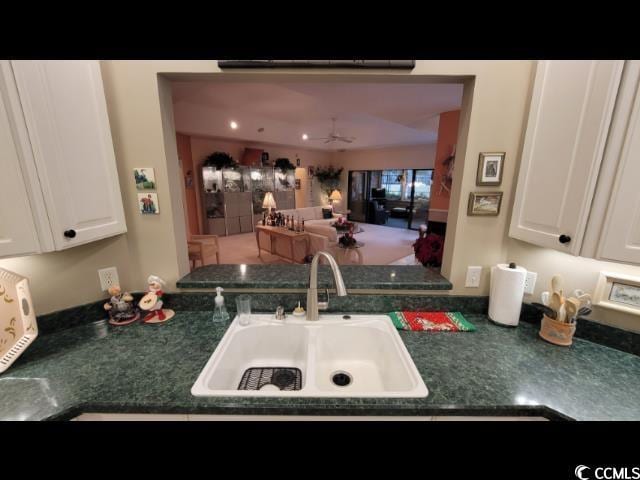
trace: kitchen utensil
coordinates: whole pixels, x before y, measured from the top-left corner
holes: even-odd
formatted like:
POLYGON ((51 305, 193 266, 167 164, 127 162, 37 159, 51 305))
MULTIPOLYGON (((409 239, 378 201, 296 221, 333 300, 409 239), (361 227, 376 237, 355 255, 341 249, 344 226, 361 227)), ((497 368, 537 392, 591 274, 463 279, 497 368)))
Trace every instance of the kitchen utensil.
POLYGON ((578 310, 577 317, 582 317, 590 315, 592 313, 592 309, 587 307, 583 307, 578 310))
POLYGON ((558 312, 563 303, 563 299, 560 293, 559 293, 555 291, 550 295, 549 307, 558 312))
POLYGON ((560 307, 557 312, 556 320, 562 322, 566 322, 567 320, 565 304, 563 303, 560 307))
POLYGON ((34 309, 29 288, 28 279, 9 271, 0 268, 0 372, 5 371, 37 337, 38 331, 34 309))
POLYGON ((551 291, 554 292, 558 292, 562 297, 563 293, 563 279, 561 275, 557 274, 552 277, 551 282, 551 291))
POLYGON ((545 291, 541 293, 541 300, 543 305, 545 306, 549 306, 550 294, 548 291, 545 291))
POLYGON ((555 319, 557 314, 555 310, 554 310, 548 306, 535 302, 531 303, 531 305, 535 307, 543 313, 551 318, 555 319))
POLYGON ((578 312, 580 308, 580 301, 574 297, 569 297, 563 305, 565 309, 566 315, 566 322, 571 323, 575 322, 576 317, 578 312))
POLYGON ((580 303, 581 307, 591 308, 591 295, 587 293, 584 293, 576 297, 577 299, 580 303))

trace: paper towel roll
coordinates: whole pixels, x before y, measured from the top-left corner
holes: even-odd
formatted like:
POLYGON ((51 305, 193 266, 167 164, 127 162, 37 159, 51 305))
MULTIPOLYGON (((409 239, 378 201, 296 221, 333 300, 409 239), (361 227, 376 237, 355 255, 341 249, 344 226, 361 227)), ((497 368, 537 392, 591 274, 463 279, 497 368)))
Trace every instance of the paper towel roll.
POLYGON ((512 326, 516 326, 518 323, 522 305, 527 270, 521 267, 509 268, 509 264, 499 264, 491 268, 491 275, 488 317, 496 323, 512 326))

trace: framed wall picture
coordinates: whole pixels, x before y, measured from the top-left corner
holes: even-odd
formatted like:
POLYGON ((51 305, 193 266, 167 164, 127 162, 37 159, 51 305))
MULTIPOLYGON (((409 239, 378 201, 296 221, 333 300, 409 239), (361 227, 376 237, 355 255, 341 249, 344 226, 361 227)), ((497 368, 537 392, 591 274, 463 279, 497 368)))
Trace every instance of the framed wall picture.
POLYGON ((640 276, 635 276, 603 271, 600 275, 593 297, 593 305, 621 312, 640 316, 640 276))
POLYGON ((157 193, 137 193, 138 201, 138 205, 140 213, 144 215, 149 214, 159 214, 159 206, 157 193))
POLYGON ((479 157, 476 181, 476 186, 497 186, 501 184, 502 179, 505 155, 505 152, 496 152, 492 153, 480 153, 479 157))
POLYGON ((503 192, 471 192, 469 197, 468 210, 468 216, 497 216, 500 211, 501 203, 503 192))
POLYGON ((141 190, 155 190, 156 188, 154 169, 149 167, 143 168, 134 168, 134 177, 136 185, 136 189, 141 190))
POLYGON ((295 180, 295 188, 296 190, 300 190, 301 188, 301 179, 297 178, 295 180))

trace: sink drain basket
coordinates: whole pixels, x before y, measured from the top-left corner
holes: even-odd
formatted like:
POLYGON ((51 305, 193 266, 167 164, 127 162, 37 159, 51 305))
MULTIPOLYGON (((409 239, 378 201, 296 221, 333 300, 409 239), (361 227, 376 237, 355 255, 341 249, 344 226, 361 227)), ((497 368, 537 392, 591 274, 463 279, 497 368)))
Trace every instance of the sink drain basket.
POLYGON ((294 391, 302 389, 302 374, 301 370, 297 368, 281 367, 252 367, 245 371, 238 386, 238 390, 259 390, 266 385, 273 385, 281 390, 288 391, 294 391))

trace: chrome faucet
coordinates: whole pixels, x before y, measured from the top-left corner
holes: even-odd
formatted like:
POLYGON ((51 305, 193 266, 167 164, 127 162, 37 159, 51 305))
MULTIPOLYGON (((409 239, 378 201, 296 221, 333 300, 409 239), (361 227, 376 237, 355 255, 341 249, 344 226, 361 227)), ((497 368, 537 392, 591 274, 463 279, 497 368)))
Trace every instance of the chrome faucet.
POLYGON ((329 297, 328 289, 326 290, 327 298, 327 302, 318 302, 318 290, 317 286, 318 266, 320 257, 324 256, 328 262, 333 274, 336 291, 338 296, 346 296, 347 292, 343 280, 339 267, 333 256, 324 251, 320 251, 315 254, 311 263, 309 281, 309 287, 307 291, 307 301, 306 306, 307 310, 306 319, 313 321, 318 320, 319 316, 318 311, 328 309, 329 297))

